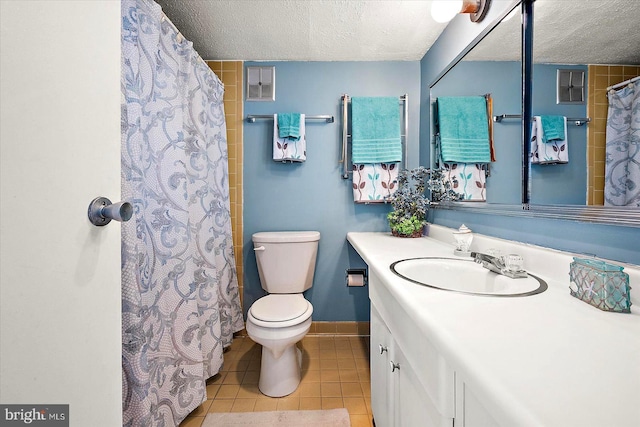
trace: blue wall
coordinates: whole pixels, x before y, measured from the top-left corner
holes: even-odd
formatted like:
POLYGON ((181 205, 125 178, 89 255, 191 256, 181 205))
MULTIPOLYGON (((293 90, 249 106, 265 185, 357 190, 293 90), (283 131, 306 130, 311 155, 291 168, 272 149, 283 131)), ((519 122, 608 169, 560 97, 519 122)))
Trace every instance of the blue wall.
POLYGON ((420 101, 420 63, 415 62, 303 62, 245 63, 245 65, 275 66, 276 82, 276 100, 272 102, 244 102, 245 115, 299 112, 309 115, 335 115, 336 121, 332 124, 315 121, 306 121, 307 161, 300 164, 285 164, 272 161, 272 147, 273 121, 261 120, 244 125, 243 189, 244 193, 244 310, 265 293, 260 285, 251 238, 252 234, 259 231, 296 230, 318 230, 321 234, 314 286, 304 294, 314 307, 313 319, 317 321, 369 321, 368 288, 346 288, 345 283, 345 269, 365 266, 347 242, 346 235, 348 231, 389 231, 385 218, 390 207, 383 205, 360 205, 353 202, 351 180, 342 180, 339 161, 341 150, 341 117, 340 96, 345 93, 351 96, 400 96, 406 93, 409 97, 409 134, 408 143, 409 167, 418 166, 420 101))
MULTIPOLYGON (((532 165, 531 172, 531 204, 570 204, 585 205, 587 190, 587 125, 578 126, 568 123, 567 128, 567 136, 569 155, 569 163, 554 165, 532 165)), ((582 69, 585 73, 585 86, 588 80, 587 72, 589 67, 582 65, 534 64, 533 71, 533 94, 532 109, 534 115, 560 115, 578 118, 587 117, 586 101, 582 104, 556 104, 556 94, 557 69, 582 69)))
MULTIPOLYGON (((596 225, 574 221, 531 218, 510 217, 492 214, 490 215, 457 211, 431 210, 431 219, 434 223, 457 228, 463 222, 478 233, 574 252, 595 254, 601 257, 640 265, 640 228, 596 225)), ((423 110, 429 106, 429 88, 447 65, 470 43, 475 39, 492 20, 506 11, 508 4, 494 1, 487 17, 481 24, 471 23, 466 17, 456 16, 421 60, 421 99, 423 110)), ((421 147, 420 158, 421 164, 429 165, 430 118, 428 114, 422 114, 420 126, 421 136, 421 147)))
MULTIPOLYGON (((245 114, 269 114, 297 111, 312 115, 333 114, 336 118, 336 123, 307 122, 307 162, 300 164, 277 164, 271 160, 273 121, 259 121, 244 125, 244 284, 245 310, 264 293, 260 286, 251 239, 252 234, 259 231, 290 230, 319 230, 321 236, 314 286, 305 295, 314 305, 314 321, 369 321, 368 288, 346 288, 344 275, 345 269, 363 267, 364 263, 345 240, 348 231, 389 231, 385 216, 390 207, 383 205, 357 205, 353 203, 350 180, 341 180, 340 149, 341 141, 340 96, 344 93, 354 96, 399 96, 405 93, 409 94, 409 167, 429 164, 431 132, 430 103, 430 85, 462 50, 485 30, 486 24, 505 13, 510 4, 495 1, 482 24, 471 23, 466 16, 458 15, 449 25, 420 62, 302 62, 246 63, 245 65, 276 66, 276 102, 245 102, 245 114)), ((463 222, 479 233, 568 251, 593 254, 618 261, 640 264, 640 229, 635 228, 595 225, 571 221, 513 217, 432 209, 430 219, 434 223, 457 228, 463 222)), ((511 110, 502 112, 496 105, 495 114, 510 114, 511 110)))

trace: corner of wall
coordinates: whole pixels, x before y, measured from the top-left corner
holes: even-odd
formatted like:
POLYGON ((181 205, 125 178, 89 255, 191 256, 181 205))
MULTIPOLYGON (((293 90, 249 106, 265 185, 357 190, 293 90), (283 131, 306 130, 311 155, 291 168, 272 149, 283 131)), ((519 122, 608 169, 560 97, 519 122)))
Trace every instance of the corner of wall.
POLYGON ((243 68, 243 61, 206 61, 209 66, 223 83, 225 88, 224 97, 224 106, 227 134, 228 161, 230 203, 234 251, 241 304, 244 304, 243 263, 243 244, 242 240, 243 230, 243 120, 244 113, 243 108, 243 68))

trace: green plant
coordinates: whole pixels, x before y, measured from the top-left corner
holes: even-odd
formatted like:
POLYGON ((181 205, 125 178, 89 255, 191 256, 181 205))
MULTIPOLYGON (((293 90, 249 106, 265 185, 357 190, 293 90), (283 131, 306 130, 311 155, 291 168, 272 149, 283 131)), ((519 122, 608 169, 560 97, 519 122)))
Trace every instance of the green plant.
POLYGON ((429 169, 422 166, 410 170, 404 169, 398 173, 398 190, 387 199, 391 204, 393 209, 387 216, 392 232, 402 235, 416 235, 421 234, 423 228, 427 221, 427 213, 430 207, 431 203, 425 195, 426 187, 430 189, 432 198, 437 201, 446 200, 457 200, 459 196, 450 187, 450 183, 444 179, 443 172, 439 169, 429 169))

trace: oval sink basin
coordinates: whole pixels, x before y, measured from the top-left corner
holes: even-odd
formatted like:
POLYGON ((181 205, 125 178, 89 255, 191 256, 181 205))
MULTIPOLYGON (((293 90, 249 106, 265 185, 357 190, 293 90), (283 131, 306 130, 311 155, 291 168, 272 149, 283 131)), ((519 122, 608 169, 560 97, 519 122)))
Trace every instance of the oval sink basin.
POLYGON ((546 281, 530 274, 525 278, 511 278, 491 271, 469 258, 458 258, 424 257, 401 260, 393 263, 390 267, 395 274, 414 283, 433 288, 475 295, 505 297, 514 297, 534 295, 544 292, 547 288, 546 281))

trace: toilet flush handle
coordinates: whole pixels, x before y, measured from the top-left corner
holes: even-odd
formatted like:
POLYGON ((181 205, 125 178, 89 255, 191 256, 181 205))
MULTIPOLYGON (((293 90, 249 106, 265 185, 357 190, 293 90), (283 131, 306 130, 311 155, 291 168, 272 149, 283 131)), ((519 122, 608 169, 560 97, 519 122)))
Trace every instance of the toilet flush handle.
POLYGON ((256 247, 255 246, 254 251, 265 251, 265 247, 263 246, 258 246, 260 247, 256 247))

